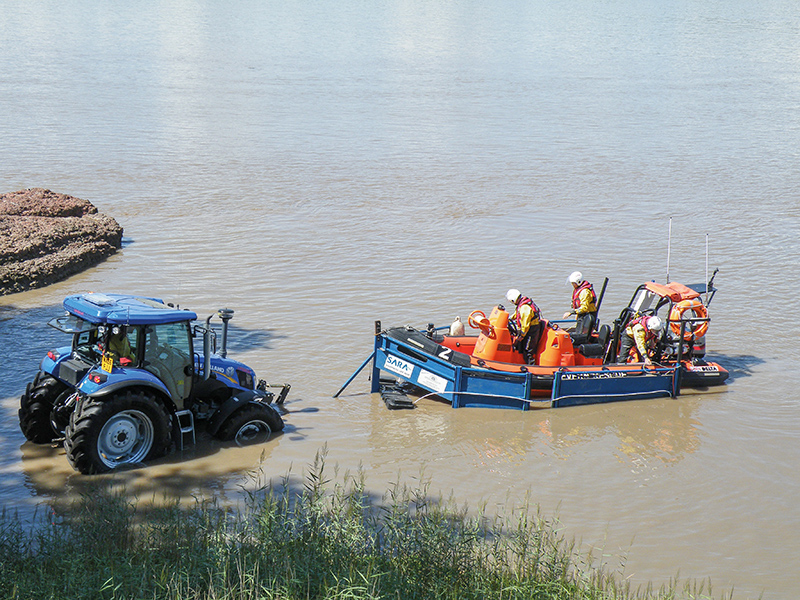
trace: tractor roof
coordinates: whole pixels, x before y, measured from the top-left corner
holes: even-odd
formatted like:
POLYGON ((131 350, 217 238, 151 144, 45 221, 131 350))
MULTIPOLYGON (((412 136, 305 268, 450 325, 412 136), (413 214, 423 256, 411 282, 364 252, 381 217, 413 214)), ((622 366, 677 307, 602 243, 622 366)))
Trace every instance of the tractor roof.
POLYGON ((164 303, 161 299, 119 294, 86 293, 66 297, 63 303, 64 308, 69 312, 93 323, 128 324, 134 325, 151 324, 159 324, 195 320, 198 316, 193 312, 173 307, 164 303))

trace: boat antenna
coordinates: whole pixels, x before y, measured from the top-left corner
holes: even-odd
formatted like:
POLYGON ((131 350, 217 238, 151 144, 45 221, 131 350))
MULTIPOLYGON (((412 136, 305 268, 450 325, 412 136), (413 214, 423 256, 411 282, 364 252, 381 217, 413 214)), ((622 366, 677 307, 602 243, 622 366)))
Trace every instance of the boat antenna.
POLYGON ((671 239, 671 235, 672 217, 669 218, 668 240, 667 263, 666 280, 666 284, 669 284, 670 280, 670 276, 669 272, 670 266, 670 261, 671 239))
POLYGON ((707 282, 706 286, 705 301, 706 306, 708 305, 709 295, 709 286, 708 282, 709 282, 708 268, 709 246, 709 235, 710 234, 706 233, 706 240, 705 273, 705 281, 707 282))

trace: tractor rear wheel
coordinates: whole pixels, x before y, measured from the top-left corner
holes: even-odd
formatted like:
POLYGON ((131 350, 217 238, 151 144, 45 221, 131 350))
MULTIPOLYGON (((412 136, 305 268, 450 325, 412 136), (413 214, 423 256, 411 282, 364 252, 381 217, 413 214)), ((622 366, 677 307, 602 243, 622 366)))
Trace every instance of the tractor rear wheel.
POLYGON ((55 431, 51 425, 51 412, 56 402, 64 394, 69 394, 72 390, 65 384, 50 375, 40 371, 35 377, 33 381, 27 385, 25 393, 21 396, 18 414, 20 427, 27 440, 36 443, 48 443, 62 436, 59 432, 55 431))
POLYGON ((284 423, 277 411, 271 405, 260 403, 250 403, 235 412, 222 426, 217 435, 221 440, 234 440, 238 446, 247 446, 266 442, 272 434, 284 429, 284 423))
POLYGON ((84 474, 101 473, 124 466, 137 464, 163 455, 170 444, 170 419, 165 409, 152 394, 141 390, 123 390, 105 399, 81 398, 65 431, 65 447, 68 460, 73 467, 84 474))

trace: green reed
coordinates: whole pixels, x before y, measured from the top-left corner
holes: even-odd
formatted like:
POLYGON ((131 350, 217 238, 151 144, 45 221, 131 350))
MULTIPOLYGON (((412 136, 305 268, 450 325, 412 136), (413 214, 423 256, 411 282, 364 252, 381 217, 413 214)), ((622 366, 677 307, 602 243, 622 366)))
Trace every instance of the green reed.
POLYGON ((395 483, 381 499, 369 496, 361 473, 338 482, 326 478, 324 450, 319 453, 300 486, 287 476, 277 486, 265 486, 250 494, 244 506, 235 510, 199 500, 194 508, 181 508, 177 502, 160 507, 127 501, 118 493, 103 491, 88 495, 60 514, 53 513, 27 527, 5 514, 0 521, 0 598, 128 599, 137 598, 225 600, 310 599, 509 599, 570 600, 711 598, 710 586, 703 583, 633 591, 600 568, 592 567, 559 532, 556 524, 525 504, 505 518, 470 515, 452 499, 432 499, 424 482, 417 490, 395 483))

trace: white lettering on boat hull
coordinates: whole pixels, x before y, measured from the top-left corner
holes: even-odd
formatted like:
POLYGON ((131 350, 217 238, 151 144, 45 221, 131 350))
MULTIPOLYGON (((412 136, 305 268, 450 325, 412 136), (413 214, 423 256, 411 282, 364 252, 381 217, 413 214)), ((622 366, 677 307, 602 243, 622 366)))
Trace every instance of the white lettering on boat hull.
POLYGON ((414 365, 392 355, 387 355, 384 365, 386 369, 395 373, 406 379, 410 379, 412 376, 414 365))

